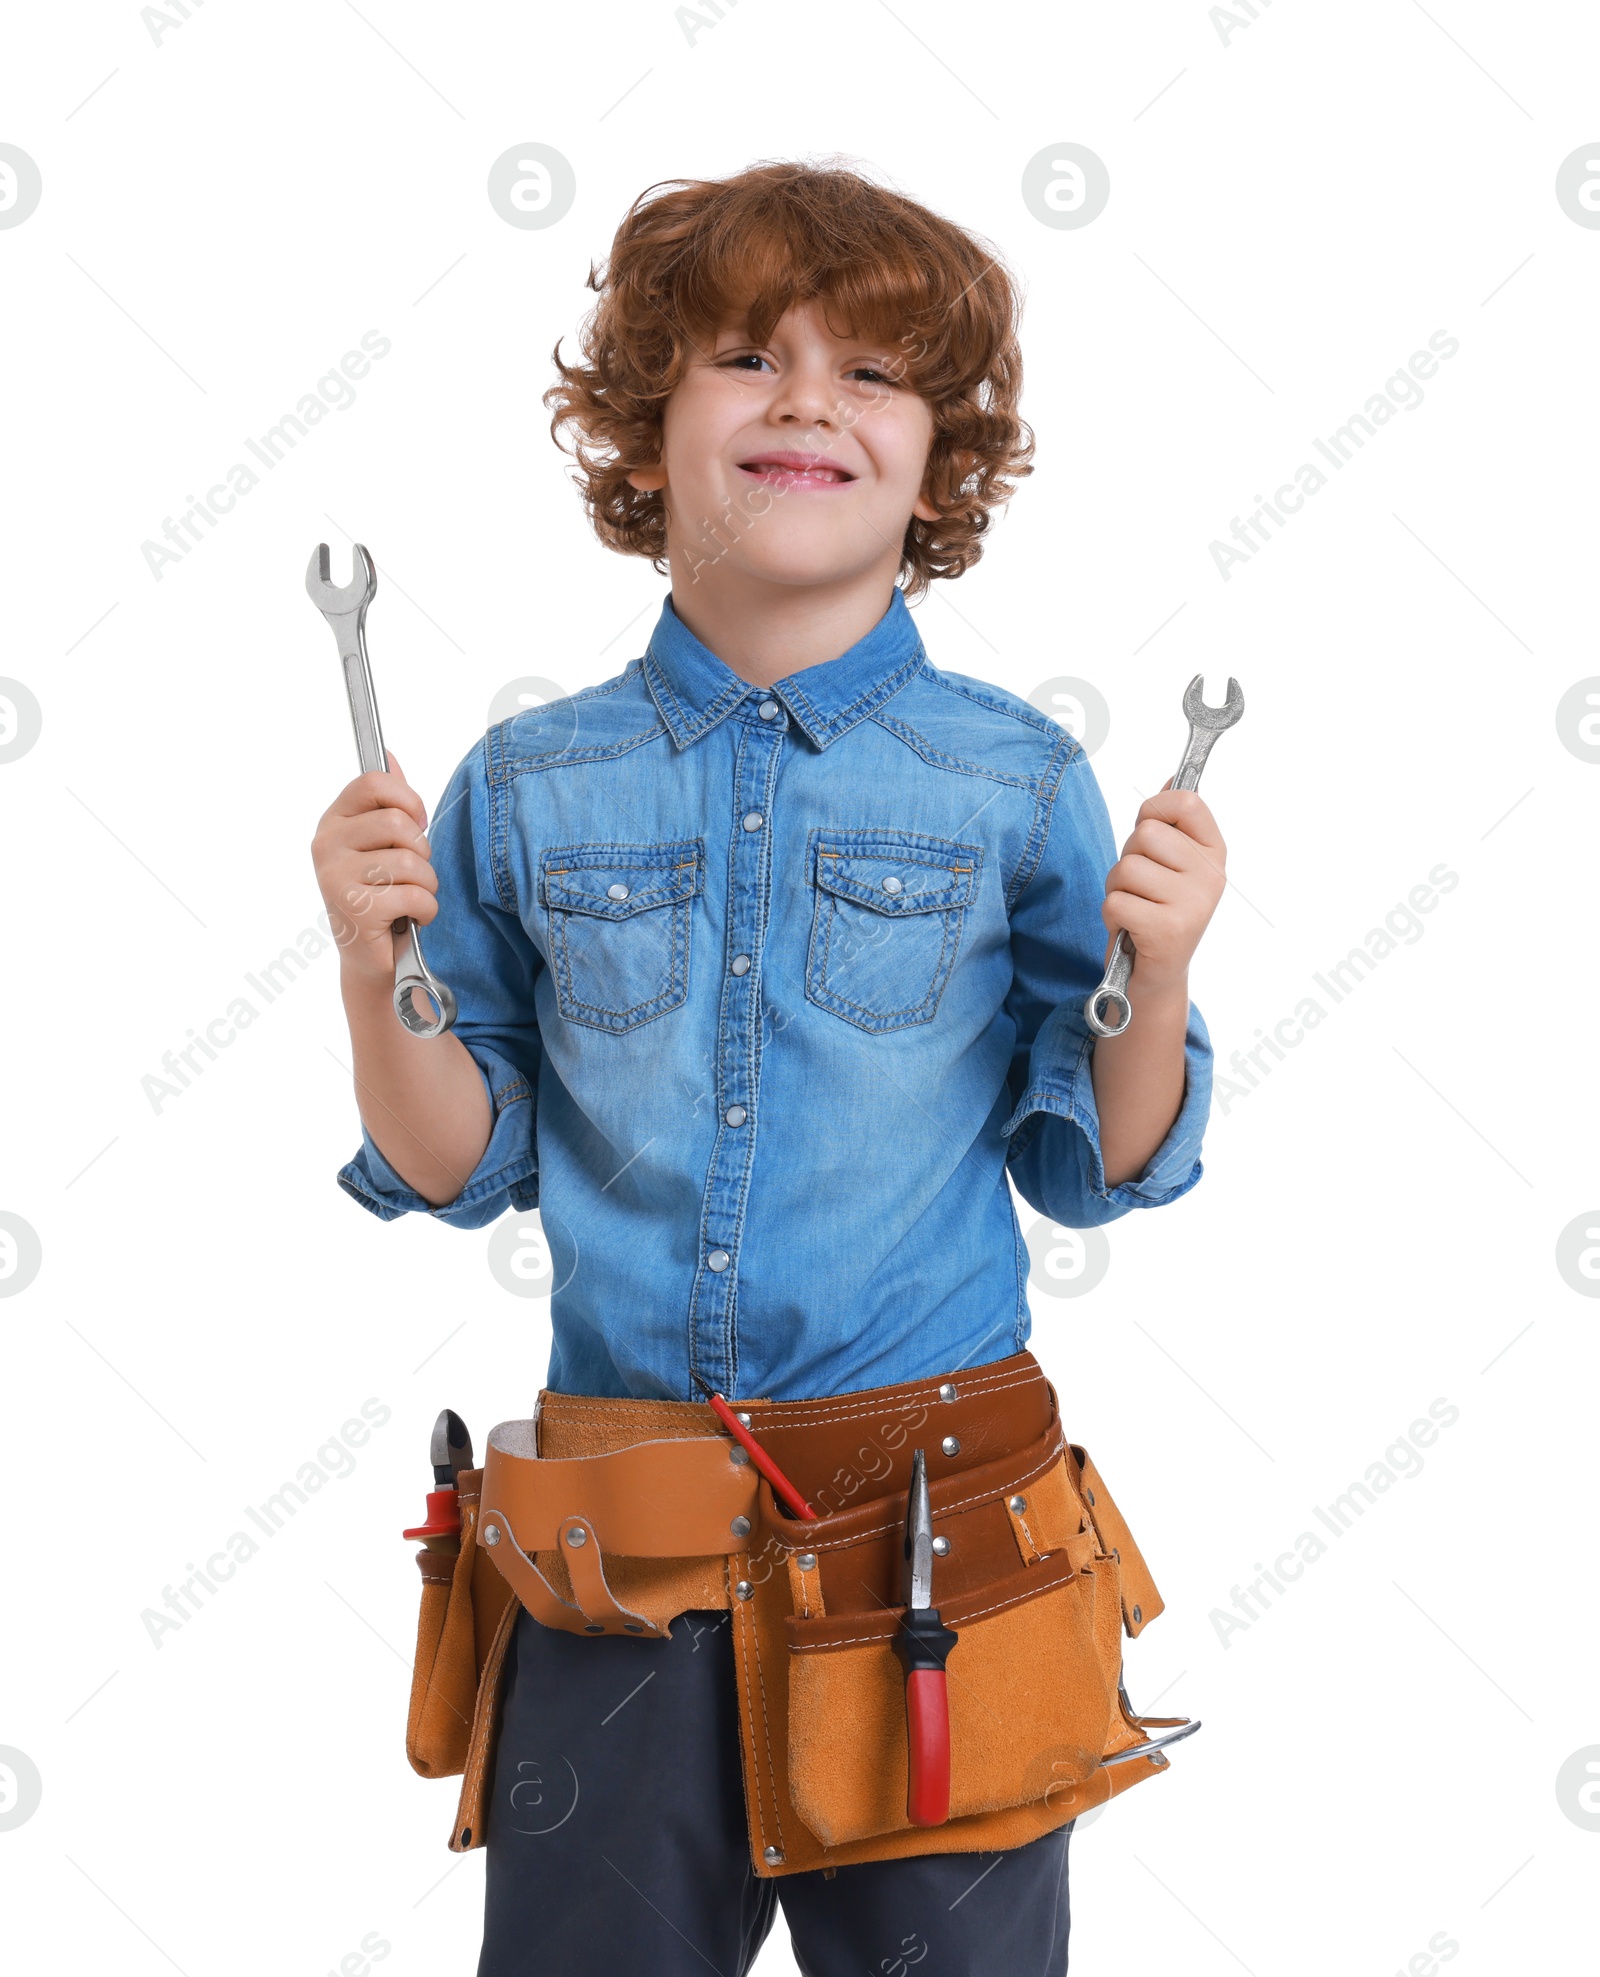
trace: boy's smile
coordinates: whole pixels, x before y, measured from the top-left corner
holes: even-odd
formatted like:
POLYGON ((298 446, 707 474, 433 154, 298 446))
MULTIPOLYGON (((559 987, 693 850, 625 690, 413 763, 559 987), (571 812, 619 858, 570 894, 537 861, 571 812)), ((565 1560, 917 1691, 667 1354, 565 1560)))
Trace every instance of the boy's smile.
POLYGON ((637 488, 662 491, 676 598, 705 600, 711 591, 757 594, 768 588, 847 591, 866 585, 876 600, 862 628, 879 616, 899 565, 911 516, 937 518, 922 492, 933 428, 932 408, 903 379, 906 365, 891 343, 836 331, 821 304, 809 303, 787 310, 761 346, 750 341, 744 321, 728 321, 711 345, 702 341, 664 407, 661 460, 628 477, 637 488))
POLYGON ((773 449, 738 463, 740 472, 755 482, 781 487, 786 490, 801 487, 832 487, 846 485, 857 477, 838 467, 827 464, 811 454, 773 449))

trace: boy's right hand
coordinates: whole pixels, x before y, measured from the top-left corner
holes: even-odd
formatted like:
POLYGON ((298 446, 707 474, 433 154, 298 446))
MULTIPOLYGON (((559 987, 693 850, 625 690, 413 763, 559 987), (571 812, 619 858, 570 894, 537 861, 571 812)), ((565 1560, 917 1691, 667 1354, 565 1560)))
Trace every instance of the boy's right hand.
POLYGON ((364 773, 346 786, 320 819, 311 847, 315 871, 346 975, 391 983, 395 967, 392 922, 405 916, 426 927, 438 913, 437 879, 431 863, 424 802, 407 782, 391 751, 388 772, 364 773))

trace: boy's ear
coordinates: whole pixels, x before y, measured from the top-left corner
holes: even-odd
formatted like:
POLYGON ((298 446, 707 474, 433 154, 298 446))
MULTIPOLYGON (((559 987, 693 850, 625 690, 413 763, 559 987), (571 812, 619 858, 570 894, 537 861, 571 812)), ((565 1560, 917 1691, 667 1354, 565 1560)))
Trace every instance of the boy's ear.
POLYGON ((925 495, 920 494, 913 505, 912 513, 914 517, 929 522, 939 520, 939 511, 925 495))
POLYGON ((658 491, 666 487, 667 475, 664 465, 658 463, 638 468, 625 476, 629 484, 639 491, 648 492, 658 491))

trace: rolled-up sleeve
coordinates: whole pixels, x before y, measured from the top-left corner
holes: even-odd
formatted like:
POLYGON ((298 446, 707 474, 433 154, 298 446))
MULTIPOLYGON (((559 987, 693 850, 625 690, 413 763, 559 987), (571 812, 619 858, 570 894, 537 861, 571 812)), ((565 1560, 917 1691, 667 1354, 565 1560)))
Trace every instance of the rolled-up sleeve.
POLYGON ((440 911, 422 935, 429 967, 456 995, 458 1014, 452 1030, 476 1062, 490 1103, 493 1126, 483 1154, 454 1201, 435 1207, 398 1175, 365 1129, 360 1149, 337 1176, 339 1184, 367 1209, 387 1221, 407 1212, 424 1212, 455 1227, 481 1229, 510 1209, 530 1209, 538 1202, 537 1095, 542 1052, 534 1001, 534 984, 542 963, 520 920, 507 873, 493 870, 495 793, 488 779, 485 750, 481 745, 458 768, 427 826, 439 887, 440 911))
POLYGON ((1016 1025, 1016 1040, 1007 1082, 1014 1108, 1001 1133, 1009 1142, 1007 1160, 1018 1190, 1034 1209, 1067 1227, 1089 1227, 1112 1221, 1132 1209, 1160 1206, 1186 1193, 1201 1178, 1201 1142, 1210 1104, 1212 1052, 1204 1022, 1191 1002, 1185 1043, 1186 1089, 1178 1117, 1140 1176, 1107 1188, 1091 1069, 1095 1039, 1082 1014, 1084 1003, 1103 975, 1107 935, 1101 913, 1105 877, 1117 855, 1106 808, 1085 754, 1073 743, 1050 807, 1042 850, 1010 908, 1014 981, 1006 1006, 1016 1025))

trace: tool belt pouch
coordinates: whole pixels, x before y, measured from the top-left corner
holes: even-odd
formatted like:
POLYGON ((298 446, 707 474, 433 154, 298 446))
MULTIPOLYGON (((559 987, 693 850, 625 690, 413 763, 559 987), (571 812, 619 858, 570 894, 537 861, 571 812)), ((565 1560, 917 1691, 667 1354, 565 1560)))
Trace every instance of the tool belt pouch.
MULTIPOLYGON (((930 1485, 934 1537, 948 1546, 933 1562, 934 1607, 957 1638, 945 1661, 950 1753, 949 1827, 1008 1812, 1007 1839, 961 1836, 962 1847, 1015 1844, 1053 1828, 1151 1772, 1148 1760, 1102 1769, 1104 1756, 1144 1742, 1144 1730, 1121 1706, 1121 1632, 1137 1634, 1162 1605, 1144 1563, 1084 1451, 1065 1445, 1054 1425, 1033 1444, 930 1485)), ((787 1677, 786 1739, 789 1801, 809 1832, 829 1850, 897 1833, 926 1840, 907 1813, 906 1675, 893 1644, 906 1610, 897 1604, 905 1494, 861 1502, 796 1541, 797 1526, 764 1488, 762 1520, 785 1534, 788 1612, 781 1618, 787 1677)), ((795 1852, 792 1833, 783 1846, 786 1862, 795 1852)))
POLYGON ((476 1541, 482 1469, 462 1470, 456 1482, 461 1526, 458 1549, 423 1549, 416 1554, 422 1587, 406 1732, 406 1754, 414 1770, 426 1778, 459 1775, 465 1768, 482 1676, 502 1629, 501 1623, 515 1603, 504 1580, 476 1541))
POLYGON ((1121 1635, 1137 1636, 1163 1605, 1142 1558, 1088 1454, 1063 1440, 1055 1391, 1029 1352, 972 1371, 809 1402, 745 1402, 743 1415, 758 1444, 820 1512, 815 1522, 793 1518, 701 1404, 542 1395, 534 1421, 499 1424, 480 1472, 463 1474, 461 1557, 446 1587, 441 1566, 424 1562, 424 1610, 413 1699, 412 1764, 466 1770, 452 1848, 482 1844, 484 1771, 494 1734, 498 1675, 511 1622, 522 1608, 541 1624, 580 1634, 662 1638, 686 1609, 727 1608, 732 1632, 751 1861, 758 1877, 903 1855, 1010 1848, 1050 1831, 1167 1765, 1148 1733, 1176 1720, 1133 1716, 1121 1687, 1121 1635), (901 1621, 901 1562, 913 1446, 926 1449, 934 1540, 933 1605, 956 1638, 945 1661, 950 1753, 949 1817, 934 1827, 908 1818, 906 1671, 892 1645, 901 1621), (442 1602, 430 1619, 428 1574, 442 1602))

